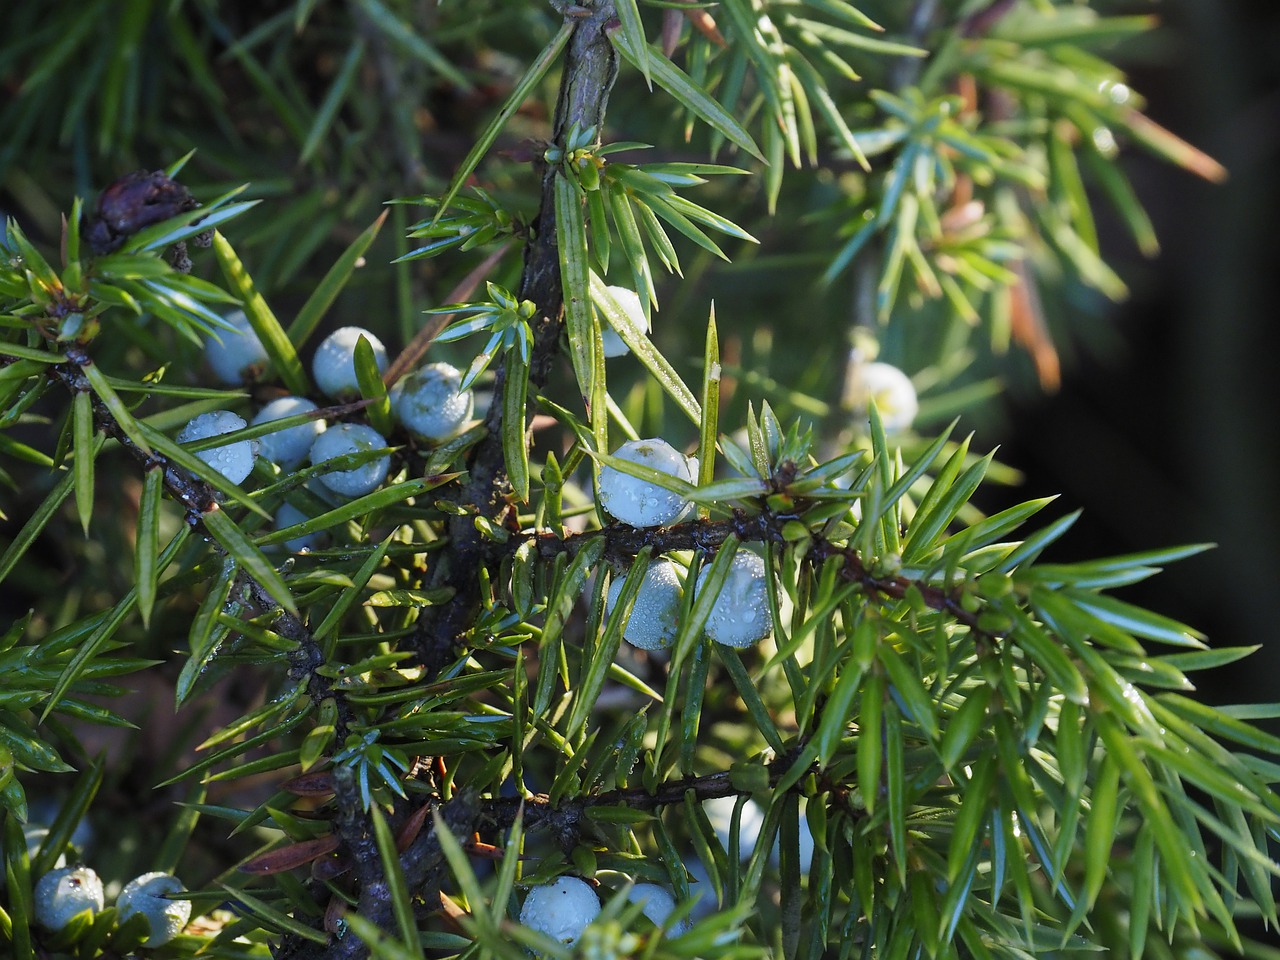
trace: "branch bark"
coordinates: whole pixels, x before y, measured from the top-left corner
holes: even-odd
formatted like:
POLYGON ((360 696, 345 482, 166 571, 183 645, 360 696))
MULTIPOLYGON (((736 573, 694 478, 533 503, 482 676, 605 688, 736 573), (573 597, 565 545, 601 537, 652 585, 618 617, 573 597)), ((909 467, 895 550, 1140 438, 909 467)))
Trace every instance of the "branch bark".
MULTIPOLYGON (((450 546, 432 575, 432 585, 454 588, 450 602, 424 610, 411 641, 426 672, 426 682, 449 662, 480 609, 478 569, 496 559, 493 545, 480 534, 474 522, 477 516, 500 522, 509 508, 509 493, 502 448, 502 395, 506 380, 504 364, 497 367, 493 401, 485 421, 486 436, 473 450, 468 479, 455 500, 467 513, 451 518, 449 525, 450 546)), ((615 19, 614 0, 602 0, 583 17, 569 16, 577 23, 568 44, 553 131, 554 143, 563 146, 570 129, 602 129, 610 91, 617 75, 617 59, 606 33, 615 19)), ((543 165, 540 209, 532 225, 532 237, 527 246, 518 297, 536 304, 529 384, 535 392, 546 385, 559 352, 563 307, 555 218, 554 189, 557 166, 543 165)))
MULTIPOLYGON (((496 367, 493 402, 485 419, 486 436, 472 449, 467 478, 454 500, 466 509, 448 522, 449 548, 443 552, 430 580, 433 586, 453 588, 453 596, 445 605, 425 608, 411 641, 424 671, 421 682, 428 683, 451 660, 480 609, 480 569, 498 559, 498 552, 476 527, 477 516, 500 523, 511 506, 502 445, 503 392, 506 380, 505 364, 496 367)), ((602 129, 609 95, 617 73, 616 55, 606 33, 615 19, 614 0, 601 0, 582 17, 568 11, 576 25, 567 47, 553 131, 554 142, 562 146, 570 129, 602 129)), ((518 297, 536 305, 529 385, 537 391, 547 383, 559 350, 563 302, 556 234, 554 192, 557 166, 547 165, 543 168, 540 206, 526 251, 518 297)), ((390 933, 396 924, 377 852, 363 811, 347 810, 339 815, 337 827, 357 860, 360 883, 359 914, 390 933)), ((445 870, 438 838, 433 828, 424 831, 400 859, 405 881, 411 890, 436 889, 445 870)), ((304 960, 363 960, 369 950, 353 937, 344 937, 325 947, 299 940, 287 941, 280 954, 304 960)), ((478 810, 463 797, 443 806, 444 821, 463 838, 473 829, 478 810)), ((348 792, 339 790, 338 803, 342 810, 348 792)), ((526 411, 525 430, 532 418, 526 411)))
MULTIPOLYGON (((617 525, 564 538, 545 532, 523 535, 512 542, 535 541, 540 558, 549 559, 560 553, 576 554, 587 543, 601 537, 605 539, 604 558, 616 562, 625 562, 633 558, 646 546, 651 546, 654 557, 665 552, 692 550, 711 552, 718 548, 731 534, 743 542, 785 543, 784 526, 792 518, 767 511, 754 515, 739 511, 731 518, 719 520, 700 520, 653 530, 617 525)), ((1002 636, 979 626, 979 614, 964 607, 960 589, 949 590, 932 583, 903 576, 878 574, 866 565, 855 549, 812 534, 806 561, 819 567, 831 557, 840 557, 843 562, 840 577, 847 582, 857 584, 865 594, 882 599, 902 600, 914 589, 927 607, 953 617, 977 638, 998 641, 1002 636)))
MULTIPOLYGON (((304 621, 281 608, 256 579, 243 570, 238 574, 250 599, 261 608, 279 612, 271 627, 276 633, 299 644, 290 657, 289 680, 304 685, 313 704, 332 697, 336 705, 335 742, 342 743, 353 720, 351 707, 333 681, 318 671, 325 663, 324 653, 304 621)), ((207 512, 220 509, 213 487, 161 455, 143 450, 131 439, 104 403, 95 396, 91 402, 95 427, 114 440, 145 470, 162 469, 164 487, 171 497, 184 507, 188 524, 202 528, 207 512)), ((362 866, 362 909, 367 898, 388 915, 385 924, 377 909, 370 907, 371 918, 385 927, 394 921, 367 815, 359 806, 359 794, 353 783, 335 782, 338 815, 335 824, 354 860, 362 866), (382 891, 381 901, 377 901, 378 890, 382 891)), ((287 935, 277 955, 320 960, 354 960, 367 956, 367 950, 354 939, 336 942, 334 954, 307 952, 318 944, 287 935), (350 952, 353 945, 359 948, 355 953, 350 952)), ((72 394, 91 391, 82 367, 94 362, 82 348, 68 349, 69 362, 48 367, 48 376, 62 384, 72 394)), ((433 862, 425 862, 423 875, 440 864, 438 854, 433 862)), ((318 883, 312 891, 318 896, 327 892, 318 883)), ((223 551, 210 537, 212 550, 223 551)))

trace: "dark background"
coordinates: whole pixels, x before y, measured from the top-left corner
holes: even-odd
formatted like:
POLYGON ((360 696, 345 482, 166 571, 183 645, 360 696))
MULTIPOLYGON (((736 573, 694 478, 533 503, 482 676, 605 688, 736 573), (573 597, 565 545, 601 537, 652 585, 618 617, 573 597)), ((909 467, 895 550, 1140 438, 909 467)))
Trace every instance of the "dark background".
POLYGON ((1226 184, 1213 185, 1133 151, 1124 160, 1155 223, 1163 248, 1158 259, 1143 261, 1117 229, 1104 245, 1133 294, 1111 319, 1123 346, 1081 350, 1058 395, 1017 399, 999 457, 1027 473, 1019 498, 1061 493, 1057 513, 1084 508, 1076 527, 1054 548, 1054 560, 1082 559, 1198 541, 1215 541, 1217 549, 1173 565, 1165 573, 1120 595, 1202 628, 1215 646, 1263 645, 1253 658, 1200 679, 1203 694, 1217 703, 1280 697, 1280 407, 1280 378, 1276 369, 1274 285, 1280 264, 1273 226, 1280 207, 1280 4, 1209 0, 1170 0, 1152 7, 1164 24, 1158 52, 1148 63, 1126 63, 1133 87, 1148 98, 1150 116, 1223 162, 1231 174, 1226 184))

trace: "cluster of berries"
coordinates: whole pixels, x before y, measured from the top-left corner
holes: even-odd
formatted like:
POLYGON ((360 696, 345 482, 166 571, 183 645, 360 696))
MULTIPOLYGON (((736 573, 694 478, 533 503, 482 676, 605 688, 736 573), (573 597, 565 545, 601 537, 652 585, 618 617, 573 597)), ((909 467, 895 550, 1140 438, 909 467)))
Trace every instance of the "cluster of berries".
MULTIPOLYGON (((328 428, 321 419, 265 434, 260 441, 244 441, 201 451, 196 455, 236 484, 251 472, 255 455, 262 455, 284 469, 294 469, 307 460, 317 465, 349 454, 383 449, 387 440, 369 425, 342 423, 328 428)), ((401 425, 420 439, 439 441, 456 434, 473 413, 472 393, 460 390, 461 374, 449 365, 436 362, 406 377, 391 389, 392 408, 401 425)), ((739 550, 704 629, 714 642, 743 649, 766 638, 771 630, 768 575, 760 555, 739 550)), ((684 588, 679 567, 664 557, 649 564, 637 594, 623 638, 639 649, 668 649, 675 641, 684 588)), ((562 877, 550 884, 532 887, 524 902, 520 922, 565 944, 574 944, 602 909, 592 886, 575 877, 562 877)), ((619 521, 641 528, 674 524, 689 514, 691 503, 677 492, 607 466, 600 472, 599 495, 602 508, 619 521)), ((386 369, 386 349, 371 332, 348 326, 329 336, 316 351, 312 371, 315 383, 325 395, 339 402, 359 397, 354 357, 359 339, 367 340, 380 370, 386 369)), ((265 366, 268 356, 242 312, 228 319, 234 329, 209 344, 205 357, 218 378, 229 384, 243 384, 265 366)), ((698 463, 659 438, 627 442, 613 454, 616 458, 647 467, 691 484, 696 482, 698 463)), ((386 477, 390 459, 384 456, 355 468, 324 473, 318 478, 328 493, 352 498, 374 491, 386 477)), ((66 887, 63 923, 78 911, 102 904, 101 882, 85 868, 48 874, 66 887)), ((643 914, 663 929, 676 905, 669 889, 642 882, 629 888, 628 900, 643 903, 643 914)), ((246 428, 245 421, 230 411, 216 411, 194 418, 177 438, 186 443, 246 428)), ((286 396, 270 402, 252 419, 255 425, 315 411, 317 406, 305 398, 286 396)), ((639 330, 648 327, 637 295, 622 287, 610 291, 639 330)), ((625 354, 626 346, 612 329, 604 331, 607 357, 625 354)), ((276 519, 279 526, 291 525, 304 518, 286 504, 276 519)), ((606 612, 613 610, 623 587, 618 576, 607 593, 606 612)), ((669 931, 677 936, 689 927, 682 918, 669 931)), ((693 589, 701 589, 709 571, 704 568, 693 589)), ((186 901, 163 901, 170 906, 190 907, 186 901)))
MULTIPOLYGON (((589 883, 575 877, 563 876, 551 883, 532 887, 525 898, 519 920, 524 925, 566 945, 573 945, 602 910, 599 899, 589 883)), ((669 917, 675 911, 675 899, 667 888, 652 883, 636 883, 627 892, 627 901, 642 904, 642 913, 659 929, 666 929, 669 917)), ((689 929, 689 921, 682 919, 671 925, 670 935, 679 936, 689 929)))
MULTIPOLYGON (((758 554, 744 550, 735 553, 727 579, 705 624, 705 632, 715 642, 735 648, 747 648, 768 636, 772 628, 768 597, 769 583, 764 561, 758 554)), ((636 647, 649 650, 670 648, 678 634, 678 617, 683 602, 681 580, 676 566, 669 559, 657 558, 646 569, 623 638, 636 647)), ((599 494, 602 507, 615 518, 636 527, 655 527, 677 522, 687 514, 692 504, 675 492, 607 465, 600 471, 599 494)), ((613 457, 656 470, 688 483, 694 483, 698 470, 697 458, 685 457, 663 439, 643 439, 622 444, 613 457)), ((623 587, 619 577, 612 585, 607 598, 606 613, 614 607, 623 587)), ((695 584, 695 594, 704 584, 710 568, 704 568, 695 584)))
MULTIPOLYGON (((318 418, 269 433, 254 441, 246 440, 200 450, 196 455, 232 483, 241 484, 251 473, 256 456, 263 456, 285 470, 295 469, 307 461, 316 466, 353 454, 386 449, 389 441, 370 425, 344 422, 331 425, 318 418)), ((453 437, 474 414, 473 392, 461 389, 462 373, 447 363, 431 363, 407 375, 392 387, 389 398, 394 416, 407 431, 423 441, 438 442, 453 437)), ((312 364, 313 381, 325 396, 339 403, 360 397, 354 354, 361 338, 368 343, 380 373, 387 368, 387 349, 373 333, 358 327, 343 327, 331 334, 317 347, 312 364)), ((207 363, 221 382, 238 385, 248 381, 264 368, 269 356, 243 312, 236 311, 226 319, 231 328, 208 342, 205 353, 207 363)), ((377 489, 387 477, 391 457, 383 455, 345 470, 334 469, 318 475, 316 493, 329 500, 358 498, 377 489)), ((192 442, 245 429, 250 424, 232 411, 217 410, 194 417, 176 437, 179 442, 192 442)), ((250 422, 256 426, 317 411, 317 404, 303 397, 284 396, 267 403, 250 422)), ((298 510, 285 504, 276 518, 277 526, 289 526, 304 519, 298 510)))
MULTIPOLYGON (((167 873, 153 872, 136 877, 125 885, 116 899, 117 922, 123 924, 137 914, 144 916, 149 924, 149 935, 142 945, 154 949, 168 943, 181 932, 191 917, 191 901, 170 897, 185 890, 180 880, 167 873)), ((34 915, 37 923, 50 931, 60 931, 79 915, 86 912, 93 916, 105 908, 104 884, 92 868, 81 865, 51 870, 39 879, 34 890, 34 915)))

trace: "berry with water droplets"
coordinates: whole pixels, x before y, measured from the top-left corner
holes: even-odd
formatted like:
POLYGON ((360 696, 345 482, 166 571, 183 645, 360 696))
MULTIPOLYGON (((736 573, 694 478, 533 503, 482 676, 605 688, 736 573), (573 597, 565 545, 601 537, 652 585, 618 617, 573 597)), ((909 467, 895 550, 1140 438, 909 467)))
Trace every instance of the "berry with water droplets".
MULTIPOLYGON (((734 555, 729 572, 705 625, 705 632, 714 641, 734 648, 746 648, 768 636, 772 629, 768 600, 768 579, 763 558, 749 551, 741 550, 734 555)), ((710 571, 709 565, 698 574, 697 588, 701 589, 710 571)))
POLYGON ((49 930, 60 931, 75 916, 86 910, 96 914, 104 908, 104 892, 102 882, 93 870, 84 865, 52 870, 41 877, 34 890, 34 914, 37 923, 49 930))
POLYGON ((190 917, 192 906, 190 900, 170 899, 170 895, 182 893, 185 889, 181 881, 171 874, 160 872, 151 872, 135 878, 125 885, 117 900, 118 919, 121 924, 138 913, 146 916, 150 926, 150 933, 143 946, 153 948, 168 943, 182 931, 190 917))
MULTIPOLYGON (((257 441, 241 440, 229 444, 207 448, 196 452, 195 456, 221 474, 231 483, 240 484, 252 473, 257 441)), ((179 443, 192 442, 245 429, 247 425, 243 419, 230 411, 216 410, 195 417, 180 431, 176 438, 179 443)))
MULTIPOLYGON (((349 454, 385 448, 387 443, 384 437, 371 427, 362 424, 340 423, 321 434, 315 441, 310 451, 310 460, 315 466, 349 454)), ((317 475, 320 483, 331 492, 349 498, 359 497, 375 491, 386 478, 390 463, 390 456, 382 456, 347 470, 335 470, 317 475)))
MULTIPOLYGON (((646 570, 634 601, 630 617, 622 637, 637 648, 648 650, 668 649, 672 646, 678 631, 678 616, 681 606, 682 587, 675 566, 668 560, 660 558, 652 562, 646 570)), ((624 579, 620 574, 610 585, 606 602, 606 616, 612 611, 622 591, 624 579)))
MULTIPOLYGON (((635 527, 663 526, 681 518, 689 507, 689 502, 676 493, 606 465, 601 471, 599 489, 601 505, 612 516, 635 527)), ((626 442, 613 453, 616 458, 648 467, 690 483, 694 481, 693 469, 689 460, 663 439, 653 438, 626 442)))
POLYGON ((387 365, 387 353, 383 344, 372 332, 359 327, 349 326, 340 328, 328 336, 318 347, 313 359, 312 372, 317 386, 325 395, 335 399, 348 400, 357 398, 360 394, 354 359, 356 346, 362 336, 367 340, 372 350, 379 372, 385 372, 387 365))

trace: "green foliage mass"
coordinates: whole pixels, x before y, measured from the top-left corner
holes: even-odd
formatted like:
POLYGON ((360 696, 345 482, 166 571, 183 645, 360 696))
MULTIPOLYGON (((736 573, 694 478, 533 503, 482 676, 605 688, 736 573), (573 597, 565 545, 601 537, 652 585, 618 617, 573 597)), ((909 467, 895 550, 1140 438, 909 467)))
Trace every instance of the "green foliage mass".
POLYGON ((1119 595, 1200 546, 1062 565, 1051 554, 1074 520, 1036 499, 984 514, 974 496, 1015 476, 945 420, 994 391, 982 372, 1016 342, 1048 385, 1059 375, 1049 323, 1068 291, 1125 292, 1099 246, 1094 200, 1110 204, 1145 253, 1157 242, 1115 155, 1131 143, 1213 180, 1216 164, 1148 119, 1113 59, 1150 21, 1047 0, 560 2, 103 3, 9 4, 0 15, 0 180, 13 207, 0 246, 0 584, 18 614, 0 636, 0 807, 5 874, 0 944, 13 957, 123 957, 145 947, 149 926, 108 907, 53 932, 35 924, 34 887, 63 856, 97 866, 109 889, 151 870, 180 876, 195 919, 156 955, 241 958, 586 957, 1021 957, 1106 950, 1137 958, 1257 951, 1236 929, 1242 917, 1274 923, 1280 741, 1253 725, 1280 707, 1199 703, 1189 676, 1247 655, 1119 595), (388 445, 285 471, 261 456, 242 484, 218 472, 218 450, 316 421, 373 425, 388 445), (425 359, 454 361, 480 407, 454 437, 425 443, 395 422, 397 383, 425 359), (770 638, 742 651, 710 641, 703 628, 731 590, 738 551, 762 555, 770 638), (591 881, 604 909, 572 944, 519 923, 526 891, 568 873, 591 881), (391 347, 385 372, 364 340, 351 360, 361 396, 338 404, 314 390, 308 361, 324 333, 358 323, 391 347), (650 562, 671 559, 683 583, 670 650, 638 651, 624 641, 650 562), (628 527, 597 504, 604 467, 689 501, 689 513, 663 528, 628 527), (239 386, 215 386, 201 355, 238 307, 266 356, 239 386), (690 456, 690 482, 611 455, 625 441, 661 435, 690 456), (386 482, 357 498, 334 497, 325 474, 389 460, 386 482), (910 403, 867 386, 877 354, 913 371, 910 403), (181 426, 213 410, 236 411, 247 427, 179 444, 181 426), (677 912, 656 922, 626 895, 640 881, 670 888, 677 912), (319 412, 252 424, 261 405, 288 392, 320 403, 319 412), (774 352, 762 313, 777 308, 808 353, 774 352), (605 360, 605 336, 617 335, 631 357, 605 360))

